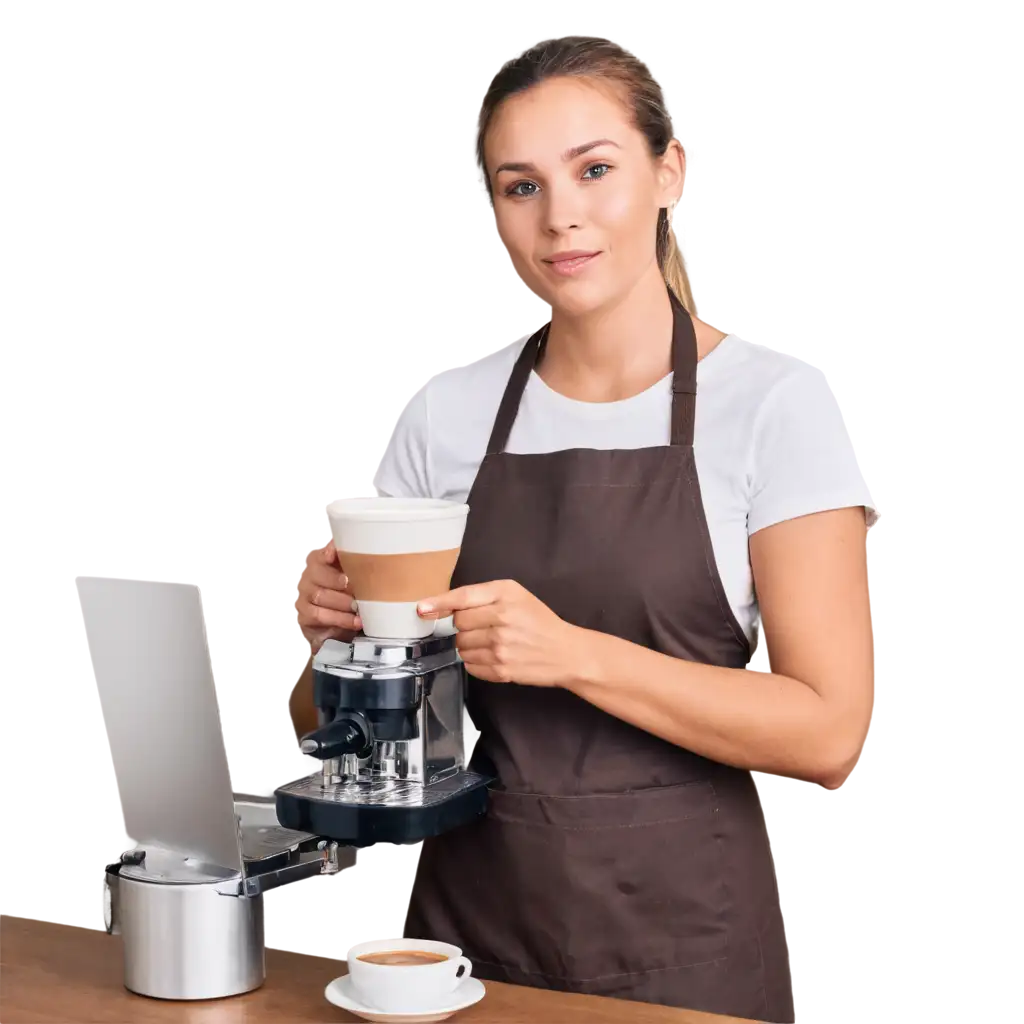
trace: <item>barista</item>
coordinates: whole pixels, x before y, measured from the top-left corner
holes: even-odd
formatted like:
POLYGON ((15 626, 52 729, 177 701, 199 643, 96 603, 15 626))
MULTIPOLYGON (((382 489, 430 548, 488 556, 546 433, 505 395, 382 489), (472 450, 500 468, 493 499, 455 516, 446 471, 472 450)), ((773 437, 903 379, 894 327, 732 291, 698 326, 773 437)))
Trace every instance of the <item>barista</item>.
MULTIPOLYGON (((450 590, 421 604, 421 615, 453 615, 469 677, 467 707, 480 736, 471 764, 498 777, 485 818, 423 843, 405 933, 458 944, 482 978, 666 1004, 776 1022, 794 1020, 787 947, 769 842, 751 770, 778 774, 836 789, 857 762, 870 719, 874 675, 864 539, 876 516, 834 399, 820 371, 699 320, 669 220, 685 183, 685 160, 658 87, 643 64, 608 41, 576 37, 543 43, 502 68, 484 99, 477 150, 500 236, 522 281, 552 307, 549 324, 471 364, 432 377, 404 409, 375 480, 379 494, 468 500, 468 527, 450 590), (745 670, 762 625, 770 649, 771 673, 745 670)), ((299 584, 298 621, 312 648, 360 629, 333 546, 311 552, 299 584)), ((298 734, 315 727, 309 666, 290 703, 298 734)))

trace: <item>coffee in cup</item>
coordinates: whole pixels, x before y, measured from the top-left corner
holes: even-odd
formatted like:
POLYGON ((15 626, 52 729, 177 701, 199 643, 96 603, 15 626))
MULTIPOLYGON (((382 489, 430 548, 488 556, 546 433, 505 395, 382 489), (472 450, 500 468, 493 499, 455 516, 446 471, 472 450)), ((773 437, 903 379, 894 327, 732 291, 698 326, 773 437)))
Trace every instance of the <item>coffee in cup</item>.
POLYGON ((378 952, 370 952, 360 955, 359 959, 368 963, 401 966, 416 966, 444 961, 448 958, 446 954, 438 953, 417 949, 407 950, 385 950, 378 952))
POLYGON ((367 1006, 387 1012, 414 1013, 436 1006, 472 973, 472 966, 459 947, 438 941, 415 939, 385 939, 360 944, 350 949, 347 959, 349 976, 356 995, 367 1006))
POLYGON ((327 506, 334 544, 367 636, 386 639, 422 638, 435 632, 436 621, 421 618, 415 609, 419 601, 447 590, 460 553, 469 505, 438 499, 384 498, 342 499, 327 506))

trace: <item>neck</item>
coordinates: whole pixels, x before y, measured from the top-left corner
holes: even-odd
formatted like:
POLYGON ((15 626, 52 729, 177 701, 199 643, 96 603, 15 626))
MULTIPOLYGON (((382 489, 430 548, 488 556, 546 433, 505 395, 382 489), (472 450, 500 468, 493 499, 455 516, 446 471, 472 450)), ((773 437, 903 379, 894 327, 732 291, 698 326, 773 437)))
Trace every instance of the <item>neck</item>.
MULTIPOLYGON (((645 390, 671 372, 673 320, 672 308, 664 279, 655 263, 629 292, 596 309, 578 316, 553 308, 549 334, 542 361, 536 370, 548 386, 569 397, 584 401, 603 402, 621 400, 645 390)), ((710 327, 714 340, 699 329, 700 322, 694 319, 699 359, 724 335, 710 327)))

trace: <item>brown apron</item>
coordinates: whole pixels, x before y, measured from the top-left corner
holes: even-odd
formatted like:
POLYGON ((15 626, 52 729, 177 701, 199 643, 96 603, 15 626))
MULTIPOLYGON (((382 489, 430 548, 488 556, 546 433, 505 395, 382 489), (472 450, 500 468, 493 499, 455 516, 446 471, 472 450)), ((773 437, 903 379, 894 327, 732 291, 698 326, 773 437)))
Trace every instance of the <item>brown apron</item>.
MULTIPOLYGON (((711 761, 620 720, 562 688, 490 683, 470 677, 466 704, 480 736, 470 764, 497 777, 485 818, 424 842, 404 934, 459 944, 481 978, 547 988, 617 997, 777 1022, 794 1021, 787 947, 769 841, 751 773, 711 761)), ((671 445, 631 450, 576 449, 525 455, 504 452, 527 381, 545 345, 549 323, 530 338, 510 375, 487 451, 468 499, 471 511, 452 586, 514 578, 565 620, 587 629, 613 634, 675 658, 742 669, 751 657, 749 644, 730 607, 716 567, 693 456, 697 349, 691 317, 670 291, 674 319, 671 445)))

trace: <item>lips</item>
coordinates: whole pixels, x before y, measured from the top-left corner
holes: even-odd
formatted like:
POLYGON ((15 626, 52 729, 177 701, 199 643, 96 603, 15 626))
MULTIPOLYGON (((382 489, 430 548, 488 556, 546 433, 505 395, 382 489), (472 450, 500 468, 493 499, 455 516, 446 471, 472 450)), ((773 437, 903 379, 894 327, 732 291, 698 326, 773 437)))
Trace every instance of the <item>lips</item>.
POLYGON ((573 250, 556 254, 552 257, 543 260, 554 273, 560 276, 571 276, 590 265, 601 255, 600 251, 573 250))

